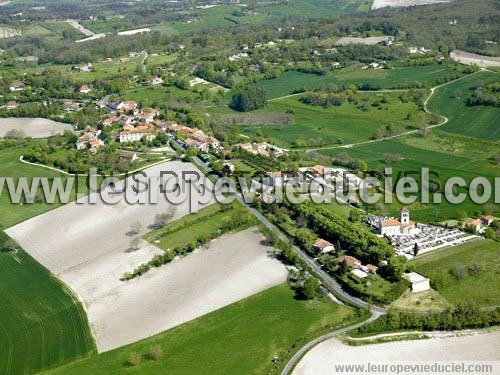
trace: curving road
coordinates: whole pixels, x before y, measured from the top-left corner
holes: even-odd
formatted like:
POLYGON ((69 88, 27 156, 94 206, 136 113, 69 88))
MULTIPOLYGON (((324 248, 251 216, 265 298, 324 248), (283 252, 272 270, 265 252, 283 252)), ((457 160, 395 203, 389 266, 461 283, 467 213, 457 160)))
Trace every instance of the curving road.
POLYGON ((379 318, 381 314, 373 313, 370 318, 362 322, 349 326, 336 330, 321 336, 311 341, 305 345, 297 352, 293 356, 286 365, 282 371, 281 375, 286 375, 290 374, 295 366, 302 357, 310 350, 321 342, 339 335, 346 332, 356 329, 379 318))
MULTIPOLYGON (((346 292, 336 280, 323 270, 321 268, 306 252, 293 244, 293 248, 296 253, 313 271, 327 289, 328 289, 343 300, 357 307, 370 310, 374 314, 382 315, 388 311, 385 308, 369 304, 356 297, 353 296, 346 292)), ((239 193, 236 193, 236 199, 243 205, 264 225, 270 230, 277 234, 280 239, 284 241, 289 241, 289 237, 273 224, 259 211, 247 204, 243 199, 239 193)), ((194 157, 194 162, 206 173, 212 172, 212 169, 207 164, 197 157, 194 157)))

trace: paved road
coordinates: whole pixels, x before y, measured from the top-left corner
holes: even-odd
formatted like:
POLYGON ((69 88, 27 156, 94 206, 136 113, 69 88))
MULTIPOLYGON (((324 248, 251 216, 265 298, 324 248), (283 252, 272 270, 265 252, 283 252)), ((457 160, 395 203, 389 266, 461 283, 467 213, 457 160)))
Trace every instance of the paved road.
MULTIPOLYGON (((293 246, 294 250, 301 259, 310 267, 326 288, 345 301, 359 308, 369 309, 374 314, 384 314, 388 311, 385 308, 368 304, 360 299, 353 296, 346 292, 336 280, 323 270, 321 268, 307 253, 297 246, 293 246)), ((236 194, 237 200, 243 205, 264 225, 278 235, 281 240, 289 241, 289 237, 273 224, 259 211, 247 204, 243 199, 240 194, 236 194)), ((212 172, 212 169, 198 157, 194 157, 194 161, 204 172, 208 173, 212 172)))
POLYGON ((379 318, 381 314, 373 313, 370 318, 362 322, 349 326, 333 331, 317 338, 311 341, 305 345, 291 358, 282 371, 282 375, 286 375, 290 374, 297 363, 303 356, 306 353, 321 342, 334 337, 351 330, 358 328, 375 320, 379 318))

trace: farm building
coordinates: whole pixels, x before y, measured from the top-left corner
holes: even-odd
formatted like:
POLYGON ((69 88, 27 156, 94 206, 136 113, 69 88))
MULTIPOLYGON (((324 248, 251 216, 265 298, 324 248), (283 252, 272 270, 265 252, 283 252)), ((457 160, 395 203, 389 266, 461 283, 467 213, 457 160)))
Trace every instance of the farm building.
POLYGON ((413 293, 425 291, 430 289, 430 280, 419 274, 415 272, 411 272, 403 275, 403 277, 409 281, 410 281, 411 285, 411 289, 413 293))
POLYGON ((327 241, 323 239, 318 239, 314 244, 313 246, 316 251, 322 254, 325 253, 331 252, 331 251, 335 250, 335 249, 334 245, 327 241))
POLYGON ((19 91, 23 91, 25 88, 26 87, 24 83, 19 81, 15 81, 11 83, 10 87, 10 91, 12 92, 19 91))

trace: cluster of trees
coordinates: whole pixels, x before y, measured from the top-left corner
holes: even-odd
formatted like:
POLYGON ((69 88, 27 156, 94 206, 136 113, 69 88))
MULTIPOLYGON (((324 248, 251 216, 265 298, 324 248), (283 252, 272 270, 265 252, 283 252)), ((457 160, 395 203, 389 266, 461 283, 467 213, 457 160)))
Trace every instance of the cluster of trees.
POLYGON ((443 313, 420 315, 422 314, 412 314, 392 311, 369 324, 358 328, 358 333, 362 334, 413 329, 426 331, 443 330, 458 330, 470 328, 482 328, 496 325, 500 323, 500 310, 488 311, 481 311, 477 308, 471 305, 465 304, 460 304, 449 309, 443 313))
POLYGON ((267 101, 267 93, 262 89, 255 87, 249 86, 242 89, 238 92, 234 94, 231 98, 230 106, 235 110, 243 112, 246 112, 262 108, 266 105, 267 101))
POLYGON ((340 106, 348 101, 352 101, 353 97, 357 90, 357 87, 354 85, 350 85, 346 88, 338 89, 336 85, 332 85, 325 89, 316 90, 313 92, 301 96, 299 100, 305 104, 316 105, 322 106, 326 108, 334 106, 340 106))
POLYGON ((368 168, 367 164, 363 160, 350 157, 347 153, 341 153, 334 158, 333 163, 340 166, 353 170, 358 171, 366 171, 368 168))
POLYGON ((228 217, 224 217, 217 229, 211 232, 202 234, 197 236, 186 244, 164 252, 164 253, 156 255, 149 261, 140 265, 131 272, 125 272, 123 276, 123 280, 129 280, 144 274, 153 268, 156 268, 169 263, 177 256, 185 256, 201 246, 205 245, 212 240, 228 232, 240 229, 254 222, 254 217, 246 210, 240 207, 231 206, 233 211, 228 217))
POLYGON ((488 85, 484 86, 477 87, 472 96, 467 100, 467 104, 471 106, 479 105, 500 107, 500 82, 495 82, 488 85))
MULTIPOLYGON (((295 214, 305 218, 308 227, 318 234, 321 237, 333 243, 340 243, 341 248, 346 250, 351 254, 365 263, 379 264, 384 260, 389 260, 394 254, 394 249, 388 244, 386 240, 378 237, 374 234, 364 224, 350 221, 345 217, 335 213, 325 207, 308 203, 289 205, 288 208, 293 210, 295 214)), ((404 269, 399 269, 394 265, 390 267, 389 272, 397 278, 400 277, 404 269)))

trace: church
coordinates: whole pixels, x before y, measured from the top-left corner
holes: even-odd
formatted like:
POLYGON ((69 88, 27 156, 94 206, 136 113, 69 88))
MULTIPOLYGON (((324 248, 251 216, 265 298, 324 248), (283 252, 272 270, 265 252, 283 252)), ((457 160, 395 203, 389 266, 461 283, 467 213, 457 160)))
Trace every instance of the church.
POLYGON ((400 216, 399 220, 395 218, 385 219, 380 219, 378 225, 378 231, 380 235, 402 235, 415 234, 417 229, 415 223, 410 220, 410 214, 408 209, 405 206, 400 212, 400 216))

